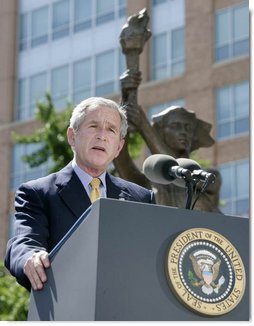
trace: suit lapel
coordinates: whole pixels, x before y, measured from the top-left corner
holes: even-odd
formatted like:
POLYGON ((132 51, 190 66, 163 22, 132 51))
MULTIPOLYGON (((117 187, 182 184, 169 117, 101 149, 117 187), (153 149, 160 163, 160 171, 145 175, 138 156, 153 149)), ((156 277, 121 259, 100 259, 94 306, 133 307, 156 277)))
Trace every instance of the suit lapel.
POLYGON ((121 182, 121 179, 115 177, 107 173, 106 177, 107 189, 107 197, 121 200, 133 200, 132 196, 129 193, 125 187, 123 182, 121 182))
POLYGON ((59 188, 59 195, 62 200, 68 208, 78 219, 91 204, 90 200, 81 182, 76 174, 72 168, 71 163, 64 168, 64 169, 59 172, 58 178, 56 183, 59 188))

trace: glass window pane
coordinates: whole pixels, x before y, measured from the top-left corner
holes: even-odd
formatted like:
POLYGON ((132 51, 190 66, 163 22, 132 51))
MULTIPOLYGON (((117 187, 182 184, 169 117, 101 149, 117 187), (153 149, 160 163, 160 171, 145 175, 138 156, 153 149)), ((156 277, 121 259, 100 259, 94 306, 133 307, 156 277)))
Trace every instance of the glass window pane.
POLYGON ((84 90, 76 91, 73 93, 73 101, 74 105, 76 105, 85 99, 92 96, 91 91, 91 89, 82 89, 84 90))
POLYGON ((114 19, 114 14, 115 10, 114 5, 114 0, 106 0, 108 1, 102 0, 97 0, 96 3, 96 24, 101 24, 114 19))
POLYGON ((155 80, 159 80, 164 79, 168 76, 167 70, 167 66, 162 66, 162 67, 154 69, 153 75, 153 79, 155 80))
POLYGON ((96 3, 96 12, 98 15, 106 13, 114 10, 114 0, 106 0, 108 1, 102 0, 97 0, 96 3))
POLYGON ((230 33, 230 15, 229 11, 224 11, 216 14, 215 24, 216 26, 215 32, 216 42, 216 46, 227 43, 229 42, 231 38, 230 33))
POLYGON ((225 45, 225 46, 218 47, 216 50, 216 60, 224 60, 229 58, 230 54, 230 50, 229 45, 225 45))
POLYGON ((103 95, 112 93, 114 90, 114 75, 115 77, 114 68, 115 64, 114 63, 114 51, 109 51, 96 56, 96 95, 100 96, 103 95))
POLYGON ((153 41, 153 65, 155 66, 161 64, 165 64, 167 60, 167 48, 166 33, 160 35, 154 36, 153 41))
POLYGON ((233 35, 234 39, 245 38, 249 38, 249 11, 248 6, 242 6, 234 8, 233 13, 233 35))
POLYGON ((32 47, 45 43, 48 41, 48 8, 47 6, 43 8, 41 8, 32 12, 32 24, 31 28, 32 38, 32 44, 31 42, 32 47))
POLYGON ((245 83, 242 83, 235 85, 234 89, 235 95, 235 114, 236 118, 241 117, 248 117, 249 115, 249 83, 247 82, 243 82, 245 83))
POLYGON ((55 39, 63 37, 69 34, 69 0, 63 0, 65 1, 61 1, 54 3, 53 8, 53 20, 52 24, 53 30, 53 39, 55 39))
POLYGON ((223 138, 230 137, 232 133, 231 130, 231 124, 229 123, 222 123, 217 126, 217 137, 219 138, 223 138))
POLYGON ((232 168, 230 164, 229 166, 227 166, 220 168, 220 172, 222 177, 222 185, 220 193, 221 198, 229 198, 233 196, 234 194, 234 189, 232 183, 233 179, 232 168))
POLYGON ((103 53, 96 56, 96 84, 100 83, 104 83, 105 81, 114 80, 114 51, 109 51, 104 53, 103 53))
POLYGON ((74 89, 86 88, 91 87, 91 60, 90 58, 76 63, 74 65, 74 78, 73 83, 74 89))
POLYGON ((160 5, 158 4, 164 3, 168 0, 153 0, 153 6, 160 5))
POLYGON ((250 213, 249 208, 249 199, 240 199, 236 201, 236 213, 237 215, 249 217, 250 213))
POLYGON ((119 12, 119 17, 127 16, 127 0, 118 0, 119 12))
POLYGON ((249 131, 249 119, 245 118, 247 119, 240 119, 235 122, 235 133, 237 134, 241 133, 245 133, 249 131))
POLYGON ((51 81, 52 99, 53 97, 54 104, 58 109, 62 109, 66 107, 66 103, 68 95, 69 72, 68 66, 62 66, 64 67, 57 68, 53 70, 52 69, 51 81))
POLYGON ((17 120, 20 120, 25 119, 29 116, 27 116, 28 112, 26 105, 27 105, 26 96, 27 79, 22 79, 18 81, 18 85, 17 104, 17 120))
POLYGON ((35 109, 37 100, 44 100, 45 96, 45 93, 47 89, 47 75, 46 73, 43 73, 32 76, 30 79, 30 112, 29 116, 31 117, 34 116, 35 109))
POLYGON ((184 56, 184 29, 182 28, 180 29, 179 29, 172 31, 172 59, 181 58, 185 57, 184 56))
POLYGON ((180 61, 182 62, 180 62, 172 64, 172 68, 171 75, 174 76, 179 75, 183 73, 184 73, 185 67, 184 62, 180 61))
POLYGON ((237 197, 244 196, 248 196, 249 194, 249 166, 248 162, 242 162, 244 163, 237 164, 236 167, 236 178, 235 182, 237 186, 236 187, 236 191, 237 197))
POLYGON ((222 203, 226 203, 226 206, 222 206, 222 210, 225 214, 232 215, 238 215, 249 216, 249 160, 232 162, 223 166, 219 168, 222 178, 222 184, 220 194, 220 198, 222 203))
POLYGON ((75 63, 73 69, 73 100, 77 103, 86 98, 90 96, 91 92, 91 58, 75 63))
POLYGON ((225 119, 229 119, 231 115, 230 104, 231 100, 230 102, 231 94, 230 87, 224 87, 217 90, 216 104, 217 110, 217 121, 220 121, 225 119))
POLYGON ((114 91, 114 84, 113 82, 109 82, 109 83, 102 85, 96 86, 96 96, 101 96, 113 93, 114 91))
POLYGON ((74 31, 76 32, 91 27, 92 22, 91 17, 92 19, 92 0, 85 0, 87 1, 81 0, 75 0, 74 7, 74 31))
POLYGON ((20 14, 19 29, 19 50, 21 51, 27 49, 28 45, 28 14, 22 14, 21 16, 20 14))
POLYGON ((233 56, 249 55, 249 39, 247 40, 245 40, 234 42, 233 47, 233 56))
POLYGON ((50 159, 46 162, 37 167, 31 168, 28 163, 24 163, 22 157, 25 155, 30 154, 39 149, 43 145, 39 144, 17 144, 13 146, 12 153, 12 163, 11 184, 12 190, 15 191, 20 184, 29 180, 44 176, 49 173, 48 172, 53 163, 50 159))

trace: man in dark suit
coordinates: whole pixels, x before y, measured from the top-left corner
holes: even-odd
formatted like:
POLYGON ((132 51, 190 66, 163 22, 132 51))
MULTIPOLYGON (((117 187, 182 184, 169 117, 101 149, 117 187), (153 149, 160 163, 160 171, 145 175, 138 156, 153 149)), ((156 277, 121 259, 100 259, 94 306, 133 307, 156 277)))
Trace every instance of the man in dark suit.
POLYGON ((150 203, 155 203, 154 195, 152 191, 111 175, 107 171, 109 165, 116 158, 123 147, 128 125, 125 111, 114 102, 105 98, 93 97, 81 102, 73 111, 69 127, 67 131, 68 142, 72 148, 74 155, 73 161, 60 171, 45 177, 22 184, 17 191, 15 201, 16 217, 15 226, 15 236, 8 241, 5 265, 16 278, 18 282, 29 290, 31 286, 35 290, 41 290, 47 279, 45 271, 50 265, 48 254, 63 237, 87 208, 91 205, 91 195, 97 192, 97 197, 104 197, 150 203), (91 182, 94 178, 100 181, 97 189, 92 189, 91 182))

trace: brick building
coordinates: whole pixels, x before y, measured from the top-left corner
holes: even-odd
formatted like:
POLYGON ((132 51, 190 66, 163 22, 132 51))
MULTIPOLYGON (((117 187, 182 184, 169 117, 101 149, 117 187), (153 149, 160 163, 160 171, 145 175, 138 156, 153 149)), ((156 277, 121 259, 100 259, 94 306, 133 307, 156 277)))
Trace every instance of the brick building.
POLYGON ((120 51, 119 40, 120 31, 128 16, 137 13, 143 8, 147 8, 150 19, 150 28, 153 34, 141 56, 142 83, 139 90, 139 102, 148 115, 157 112, 171 104, 180 104, 191 110, 195 111, 197 116, 213 125, 212 134, 216 141, 215 145, 209 148, 198 150, 197 154, 199 159, 207 159, 221 171, 223 179, 221 198, 225 203, 223 210, 226 214, 248 216, 249 212, 249 81, 250 75, 249 40, 249 14, 248 1, 242 0, 109 0, 105 1, 101 0, 1 0, 0 14, 0 168, 2 197, 0 197, 0 260, 4 255, 6 243, 12 231, 13 210, 13 198, 15 190, 21 182, 47 174, 47 164, 38 168, 31 169, 21 161, 21 156, 32 150, 34 146, 15 145, 10 134, 14 131, 22 134, 29 133, 39 127, 34 119, 35 103, 37 98, 44 100, 45 90, 50 89, 55 105, 60 110, 64 108, 67 98, 75 104, 85 97, 97 95, 119 100, 119 77, 125 68, 124 58, 120 51))

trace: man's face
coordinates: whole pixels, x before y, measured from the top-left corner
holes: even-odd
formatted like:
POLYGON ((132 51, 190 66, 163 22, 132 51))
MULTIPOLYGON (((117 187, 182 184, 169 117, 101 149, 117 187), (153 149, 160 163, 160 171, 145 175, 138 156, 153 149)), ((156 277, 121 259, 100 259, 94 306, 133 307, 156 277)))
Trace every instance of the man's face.
POLYGON ((181 114, 175 114, 171 117, 168 117, 164 123, 164 127, 163 129, 165 142, 178 156, 183 155, 187 155, 190 153, 194 132, 194 128, 193 121, 189 119, 189 117, 185 115, 181 114))
POLYGON ((89 109, 85 118, 78 131, 75 134, 73 129, 69 128, 67 132, 68 140, 74 151, 77 164, 86 172, 93 176, 97 176, 106 170, 108 166, 118 155, 123 146, 124 141, 120 136, 121 119, 119 113, 112 109, 105 107, 101 107, 94 109, 89 109))

